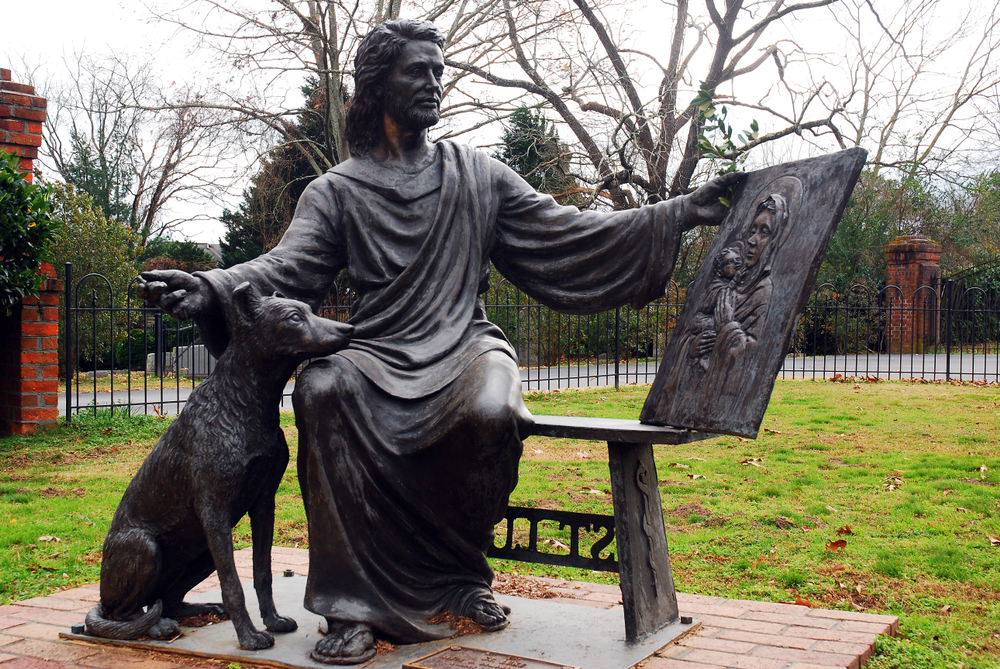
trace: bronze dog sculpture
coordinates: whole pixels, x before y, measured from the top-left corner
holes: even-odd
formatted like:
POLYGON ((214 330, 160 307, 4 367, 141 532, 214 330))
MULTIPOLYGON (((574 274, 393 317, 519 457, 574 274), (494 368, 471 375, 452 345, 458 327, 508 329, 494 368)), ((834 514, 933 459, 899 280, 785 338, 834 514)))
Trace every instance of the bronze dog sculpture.
POLYGON ((307 358, 332 354, 347 345, 354 327, 315 316, 306 304, 281 297, 260 297, 247 282, 235 288, 227 322, 233 338, 210 377, 193 391, 183 412, 165 432, 130 483, 116 511, 104 543, 99 602, 86 616, 86 631, 91 635, 115 639, 175 637, 180 628, 171 618, 225 610, 232 619, 241 648, 254 651, 274 645, 272 632, 292 632, 297 626, 294 620, 278 615, 272 597, 271 552, 274 521, 274 498, 290 456, 279 422, 278 407, 283 388, 296 366, 307 358), (254 585, 266 631, 258 631, 250 619, 234 561, 231 529, 248 513, 252 525, 254 585), (186 604, 184 595, 214 571, 218 571, 224 604, 186 604))

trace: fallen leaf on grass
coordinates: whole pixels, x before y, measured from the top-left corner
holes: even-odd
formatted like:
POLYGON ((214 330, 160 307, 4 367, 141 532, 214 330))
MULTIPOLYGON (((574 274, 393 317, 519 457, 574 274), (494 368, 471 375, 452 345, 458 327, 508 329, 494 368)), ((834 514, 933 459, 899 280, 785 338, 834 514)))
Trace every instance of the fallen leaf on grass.
POLYGON ((946 489, 941 493, 945 496, 952 494, 954 492, 950 489, 946 489))
POLYGON ((704 475, 692 474, 691 474, 686 475, 693 480, 702 479, 706 477, 704 475))
POLYGON ((965 513, 969 511, 965 508, 961 507, 957 507, 956 510, 956 511, 964 513, 965 513))
POLYGON ((56 537, 49 535, 43 535, 38 538, 38 541, 43 542, 59 542, 62 540, 56 537))
POLYGON ((837 529, 836 533, 841 536, 848 535, 853 535, 852 529, 851 529, 850 525, 846 525, 837 529))
POLYGON ((897 490, 902 487, 903 483, 902 478, 898 477, 889 477, 884 480, 883 488, 889 491, 897 490))
POLYGON ((547 538, 543 540, 545 544, 552 546, 561 550, 569 550, 569 546, 568 546, 561 542, 556 539, 551 538, 547 538))
POLYGON ((987 469, 986 465, 982 465, 979 469, 980 475, 980 479, 984 479, 985 481, 987 469))
POLYGON ((836 553, 847 548, 847 544, 846 540, 841 539, 841 540, 832 541, 826 544, 826 548, 832 552, 836 553))
POLYGON ((720 562, 726 562, 730 561, 731 558, 715 556, 708 555, 710 556, 704 556, 705 561, 706 560, 714 560, 720 562))
POLYGON ((995 537, 991 535, 987 534, 991 546, 1000 546, 1000 538, 995 537))
POLYGON ((764 432, 768 433, 777 434, 782 434, 782 432, 781 431, 768 428, 764 427, 764 432))
POLYGON ((811 528, 808 526, 802 526, 801 528, 803 532, 807 532, 811 531, 811 528))
POLYGON ((940 611, 945 614, 950 613, 952 609, 952 605, 946 605, 941 607, 940 611))
POLYGON ((805 599, 798 595, 796 595, 796 599, 794 603, 796 605, 803 606, 811 608, 815 608, 817 605, 809 600, 805 599))
POLYGON ((666 466, 670 467, 681 468, 687 469, 690 468, 690 465, 686 465, 681 463, 675 462, 674 463, 670 463, 666 466))
POLYGON ((748 465, 757 467, 761 467, 763 459, 759 457, 757 458, 751 458, 743 460, 740 464, 746 466, 748 465))

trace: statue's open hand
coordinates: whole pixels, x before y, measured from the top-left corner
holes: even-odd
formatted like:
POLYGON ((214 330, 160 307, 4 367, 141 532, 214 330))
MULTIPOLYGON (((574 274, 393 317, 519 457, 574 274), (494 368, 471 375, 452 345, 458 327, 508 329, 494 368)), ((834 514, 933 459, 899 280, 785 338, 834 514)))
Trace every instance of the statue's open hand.
POLYGON ((728 211, 728 205, 721 200, 731 197, 731 189, 738 185, 746 177, 745 173, 734 172, 722 175, 711 180, 693 192, 684 197, 684 229, 688 230, 699 225, 718 226, 728 211))
POLYGON ((212 292, 203 280, 180 270, 155 270, 141 273, 137 289, 138 295, 154 306, 159 306, 169 315, 179 320, 185 320, 202 314, 209 308, 213 300, 212 292))

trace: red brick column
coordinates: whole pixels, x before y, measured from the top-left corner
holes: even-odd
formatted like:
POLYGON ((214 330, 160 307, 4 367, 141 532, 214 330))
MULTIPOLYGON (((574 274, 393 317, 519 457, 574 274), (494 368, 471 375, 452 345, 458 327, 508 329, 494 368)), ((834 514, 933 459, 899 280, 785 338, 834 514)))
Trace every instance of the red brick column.
POLYGON ((11 70, 0 69, 0 149, 21 156, 20 167, 27 172, 27 181, 32 181, 33 160, 37 158, 38 148, 41 144, 42 125, 46 119, 46 99, 34 94, 34 87, 11 82, 11 70))
MULTIPOLYGON (((0 311, 0 434, 13 433, 21 434, 33 432, 41 425, 54 424, 58 416, 58 306, 63 284, 58 280, 51 265, 43 263, 41 270, 46 277, 39 297, 25 299, 13 307, 10 317, 0 311)), ((26 177, 31 182, 34 160, 41 142, 42 125, 46 117, 46 100, 34 94, 34 87, 11 82, 11 70, 0 69, 0 149, 20 156, 20 168, 27 172, 26 177)))
POLYGON ((59 299, 63 289, 63 282, 56 279, 54 268, 47 263, 42 263, 42 271, 47 277, 37 298, 26 298, 12 309, 11 317, 0 314, 0 433, 29 434, 41 426, 54 424, 58 417, 58 351, 59 299))
POLYGON ((885 247, 888 268, 886 296, 890 310, 889 327, 889 353, 922 354, 938 341, 939 325, 940 258, 943 247, 930 239, 920 236, 900 236, 885 247))

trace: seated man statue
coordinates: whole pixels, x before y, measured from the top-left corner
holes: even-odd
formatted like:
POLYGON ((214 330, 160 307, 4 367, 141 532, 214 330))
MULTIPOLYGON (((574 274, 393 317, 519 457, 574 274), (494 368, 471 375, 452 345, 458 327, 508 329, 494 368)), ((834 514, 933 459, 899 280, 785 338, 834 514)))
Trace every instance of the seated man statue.
POLYGON ((718 225, 726 210, 719 200, 740 177, 718 178, 689 195, 628 211, 600 213, 562 206, 535 191, 511 169, 482 152, 448 141, 429 143, 426 131, 440 120, 444 36, 429 22, 399 19, 377 26, 360 45, 355 62, 355 95, 346 118, 351 157, 312 182, 301 197, 289 228, 275 249, 243 265, 193 274, 166 270, 143 274, 146 299, 178 318, 195 317, 208 347, 216 356, 229 342, 222 308, 241 281, 320 307, 338 272, 345 268, 359 297, 352 310, 353 339, 340 353, 312 362, 296 380, 293 402, 299 434, 298 474, 309 525, 309 572, 304 605, 328 621, 328 631, 312 653, 316 660, 337 665, 362 662, 374 655, 375 635, 400 644, 448 637, 452 631, 428 622, 443 612, 468 617, 488 631, 507 626, 506 613, 493 598, 487 552, 516 483, 523 439, 533 420, 523 403, 516 354, 499 328, 488 321, 480 295, 487 289, 491 262, 514 284, 553 309, 590 313, 626 303, 644 304, 663 295, 677 256, 682 232, 698 224, 718 225))

